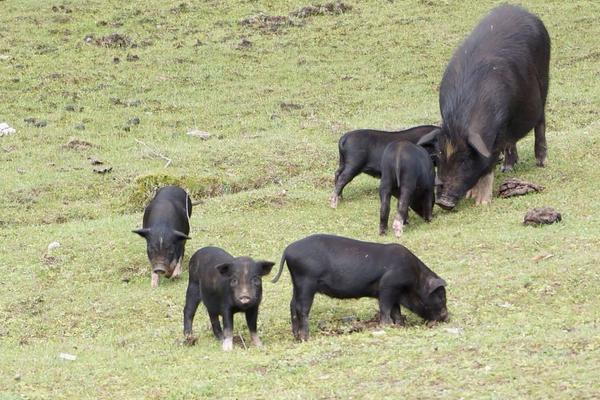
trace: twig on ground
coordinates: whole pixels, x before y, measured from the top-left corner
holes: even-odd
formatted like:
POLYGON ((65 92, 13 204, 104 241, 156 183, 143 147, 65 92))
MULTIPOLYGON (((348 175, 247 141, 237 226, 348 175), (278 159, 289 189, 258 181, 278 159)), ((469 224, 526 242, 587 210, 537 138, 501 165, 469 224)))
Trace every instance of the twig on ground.
POLYGON ((165 165, 164 166, 165 168, 169 166, 172 162, 172 160, 161 153, 156 149, 150 146, 144 142, 137 139, 134 139, 137 143, 142 145, 146 147, 152 154, 167 161, 165 165))
POLYGON ((238 334, 240 338, 245 350, 247 350, 247 347, 243 338, 240 332, 238 330, 238 334))

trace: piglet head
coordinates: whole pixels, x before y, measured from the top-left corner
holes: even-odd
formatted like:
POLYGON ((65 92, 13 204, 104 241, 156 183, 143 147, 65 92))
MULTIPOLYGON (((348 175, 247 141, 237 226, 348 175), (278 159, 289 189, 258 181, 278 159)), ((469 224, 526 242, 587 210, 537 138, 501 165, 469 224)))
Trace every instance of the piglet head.
POLYGON ((448 321, 448 313, 446 305, 446 294, 445 289, 446 283, 443 279, 436 277, 427 277, 422 293, 423 307, 423 316, 426 320, 433 321, 448 321))
POLYGON ((256 306, 261 303, 262 295, 262 277, 270 273, 274 263, 269 261, 255 261, 248 257, 238 257, 232 261, 214 266, 225 279, 230 289, 231 300, 236 307, 242 310, 256 306))
POLYGON ((145 228, 132 231, 145 238, 147 243, 147 252, 148 258, 152 266, 152 272, 159 274, 163 274, 167 277, 171 277, 183 254, 183 250, 185 245, 185 241, 191 238, 184 233, 168 228, 145 228))

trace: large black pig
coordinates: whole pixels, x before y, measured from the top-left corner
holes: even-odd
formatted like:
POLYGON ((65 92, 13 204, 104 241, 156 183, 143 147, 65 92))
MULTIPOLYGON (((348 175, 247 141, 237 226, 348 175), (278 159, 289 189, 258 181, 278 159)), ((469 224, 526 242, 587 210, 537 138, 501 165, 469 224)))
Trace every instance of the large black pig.
POLYGON ((381 164, 381 178, 379 190, 381 204, 380 209, 380 218, 379 233, 382 235, 386 233, 390 209, 390 201, 392 195, 398 199, 397 214, 393 223, 393 227, 396 237, 400 237, 404 227, 408 222, 408 208, 412 209, 427 222, 431 221, 434 202, 434 184, 435 176, 434 167, 429 155, 423 148, 408 141, 397 141, 389 144, 383 154, 381 164))
POLYGON ((143 228, 132 231, 145 238, 147 243, 147 254, 152 267, 151 287, 157 287, 159 283, 159 275, 164 274, 167 278, 181 276, 181 263, 184 253, 186 240, 191 239, 188 235, 190 228, 189 221, 192 211, 192 204, 189 194, 183 189, 176 186, 165 186, 157 191, 156 195, 146 207, 143 218, 143 228))
POLYGON ((339 167, 335 173, 335 186, 330 201, 331 208, 336 208, 345 186, 360 173, 365 173, 376 178, 381 178, 381 161, 385 147, 393 141, 404 140, 419 144, 428 150, 431 156, 435 157, 438 152, 437 145, 437 135, 431 133, 435 131, 439 131, 439 127, 432 125, 423 125, 399 131, 385 131, 366 129, 354 130, 343 135, 339 141, 339 167))
POLYGON ((229 352, 233 347, 233 315, 238 312, 244 312, 253 344, 257 346, 262 346, 257 330, 258 309, 262 298, 262 276, 269 274, 275 263, 268 261, 256 261, 248 257, 234 257, 222 249, 215 247, 206 247, 197 251, 190 260, 189 267, 189 279, 184 310, 184 335, 190 337, 192 333, 192 324, 198 305, 202 301, 207 309, 215 337, 222 342, 222 349, 229 352), (218 317, 222 316, 223 330, 218 317))
POLYGON ((290 244, 285 250, 282 257, 279 271, 271 282, 276 282, 281 275, 284 263, 287 263, 293 283, 293 293, 290 305, 292 328, 295 338, 304 341, 308 339, 309 333, 308 316, 316 293, 321 293, 331 297, 342 299, 368 297, 377 298, 379 302, 379 316, 381 325, 393 324, 404 325, 404 318, 399 310, 402 305, 428 321, 445 321, 448 317, 446 302, 445 282, 406 248, 398 244, 385 244, 365 242, 342 237, 322 234, 315 234, 290 244))
POLYGON ((503 5, 493 10, 479 23, 454 54, 446 69, 441 82, 439 99, 443 123, 438 141, 441 153, 438 174, 442 184, 438 192, 437 204, 445 209, 452 209, 467 192, 476 199, 476 204, 486 204, 491 201, 494 167, 501 152, 505 153, 503 170, 510 170, 517 160, 516 142, 522 138, 534 127, 535 133, 535 155, 538 166, 543 166, 546 160, 545 117, 545 106, 549 81, 550 39, 547 30, 539 18, 520 7, 509 5, 503 5))

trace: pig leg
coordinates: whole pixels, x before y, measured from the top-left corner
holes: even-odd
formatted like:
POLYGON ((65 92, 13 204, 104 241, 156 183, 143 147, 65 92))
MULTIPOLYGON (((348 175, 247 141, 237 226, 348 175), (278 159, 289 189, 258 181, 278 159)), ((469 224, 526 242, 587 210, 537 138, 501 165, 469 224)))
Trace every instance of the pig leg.
POLYGON ((229 351, 233 350, 233 313, 228 309, 222 311, 223 329, 223 334, 222 349, 225 351, 229 351))
POLYGON ((192 328, 193 320, 199 304, 201 300, 200 291, 198 283, 190 281, 186 293, 186 300, 183 313, 184 315, 184 336, 192 336, 192 328))
POLYGON ((172 276, 172 278, 179 278, 182 272, 181 265, 182 257, 184 256, 181 256, 178 260, 176 265, 175 266, 172 276))
POLYGON ((379 313, 380 325, 391 325, 394 321, 392 316, 393 310, 395 306, 395 300, 393 291, 389 289, 382 289, 379 294, 379 313))
POLYGON ((540 167, 546 166, 545 165, 547 154, 547 146, 545 134, 545 127, 546 129, 545 121, 545 117, 543 114, 541 121, 534 127, 535 139, 534 149, 536 160, 536 165, 540 167))
POLYGON ((159 274, 154 272, 152 272, 151 277, 151 287, 153 288, 157 288, 159 285, 159 274))
POLYGON ((299 285, 298 295, 296 298, 296 312, 299 317, 299 337, 301 341, 307 341, 309 337, 309 314, 314 298, 316 291, 316 285, 309 282, 304 282, 299 285))
POLYGON ((220 341, 224 340, 223 339, 223 333, 221 327, 221 325, 219 319, 219 315, 220 314, 216 313, 209 312, 209 316, 214 336, 220 341))
POLYGON ((406 321, 406 319, 401 313, 400 305, 399 304, 395 304, 392 309, 391 312, 391 317, 394 324, 400 326, 404 326, 406 321))
POLYGON ((258 347, 262 347, 262 343, 258 335, 257 330, 258 307, 253 307, 245 312, 246 320, 249 330, 251 338, 253 344, 258 347))
POLYGON ((412 194, 412 190, 408 189, 402 189, 399 198, 398 196, 397 214, 395 217, 393 224, 394 233, 397 238, 401 237, 403 230, 404 225, 408 224, 408 210, 410 202, 410 198, 412 194))
POLYGON ((476 205, 487 205, 491 202, 492 196, 493 182, 494 178, 493 171, 482 177, 479 181, 477 185, 478 186, 477 197, 475 197, 476 205))
POLYGON ((391 192, 385 188, 382 183, 380 186, 380 204, 381 202, 380 211, 380 217, 379 234, 384 236, 387 230, 390 208, 391 192))
POLYGON ((293 335, 296 340, 300 340, 299 333, 299 316, 297 312, 297 307, 295 297, 296 297, 295 293, 295 289, 290 304, 291 321, 293 335))
POLYGON ((354 177, 360 173, 360 169, 350 167, 346 166, 342 172, 337 176, 334 189, 330 201, 330 205, 332 208, 336 208, 341 197, 344 188, 354 177))
POLYGON ((510 172, 513 170, 514 166, 518 161, 518 156, 517 147, 516 143, 512 144, 505 145, 504 154, 504 158, 503 165, 501 169, 502 172, 510 172))

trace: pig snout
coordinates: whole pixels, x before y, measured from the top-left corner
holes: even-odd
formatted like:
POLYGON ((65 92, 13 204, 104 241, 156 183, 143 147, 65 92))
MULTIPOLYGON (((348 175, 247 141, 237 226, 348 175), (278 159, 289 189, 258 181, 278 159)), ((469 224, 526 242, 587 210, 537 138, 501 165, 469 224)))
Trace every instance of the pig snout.
POLYGON ((453 197, 446 194, 442 194, 441 196, 436 199, 436 204, 442 208, 446 210, 452 210, 456 205, 456 198, 453 197))
POLYGON ((241 304, 246 305, 250 303, 251 301, 251 297, 249 296, 244 295, 239 297, 238 300, 241 304))
POLYGON ((443 309, 440 313, 439 317, 439 321, 445 322, 448 321, 449 317, 449 315, 447 309, 443 309))

